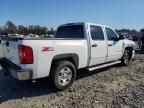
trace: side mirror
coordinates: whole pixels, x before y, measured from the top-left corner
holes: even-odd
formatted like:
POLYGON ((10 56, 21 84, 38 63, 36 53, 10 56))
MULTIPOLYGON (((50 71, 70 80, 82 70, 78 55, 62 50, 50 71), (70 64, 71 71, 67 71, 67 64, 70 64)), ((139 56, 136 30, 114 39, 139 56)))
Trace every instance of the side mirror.
POLYGON ((121 40, 125 39, 124 35, 120 34, 119 36, 119 40, 121 40))
POLYGON ((115 38, 112 40, 117 41, 121 40, 119 39, 121 38, 115 38))

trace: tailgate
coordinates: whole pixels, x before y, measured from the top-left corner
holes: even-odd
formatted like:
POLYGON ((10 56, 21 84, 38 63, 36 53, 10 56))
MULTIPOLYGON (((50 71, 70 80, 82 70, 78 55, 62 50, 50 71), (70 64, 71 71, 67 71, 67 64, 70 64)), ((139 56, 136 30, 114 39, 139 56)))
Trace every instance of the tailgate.
POLYGON ((2 39, 2 44, 1 42, 2 48, 2 53, 5 58, 9 60, 15 64, 19 65, 19 57, 18 50, 19 40, 16 38, 6 38, 2 39))

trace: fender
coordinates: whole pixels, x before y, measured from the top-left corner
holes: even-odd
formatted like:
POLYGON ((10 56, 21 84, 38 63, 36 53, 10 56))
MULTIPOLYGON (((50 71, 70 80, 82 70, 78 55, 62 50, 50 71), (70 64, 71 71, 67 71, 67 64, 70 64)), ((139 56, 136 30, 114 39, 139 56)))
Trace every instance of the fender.
POLYGON ((126 39, 124 39, 124 44, 123 53, 125 49, 128 48, 132 48, 134 51, 135 47, 135 43, 133 41, 126 39))
POLYGON ((131 50, 131 58, 134 59, 135 53, 135 49, 134 51, 135 47, 135 43, 134 42, 130 40, 124 39, 123 54, 124 52, 124 50, 127 49, 131 50))

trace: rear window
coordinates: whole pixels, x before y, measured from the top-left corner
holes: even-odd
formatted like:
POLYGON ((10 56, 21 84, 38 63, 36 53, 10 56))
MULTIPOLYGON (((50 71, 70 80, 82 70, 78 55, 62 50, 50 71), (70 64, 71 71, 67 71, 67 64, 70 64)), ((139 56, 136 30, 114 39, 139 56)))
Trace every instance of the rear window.
POLYGON ((55 38, 84 38, 84 32, 83 25, 73 25, 69 26, 63 26, 59 27, 55 36, 55 38))

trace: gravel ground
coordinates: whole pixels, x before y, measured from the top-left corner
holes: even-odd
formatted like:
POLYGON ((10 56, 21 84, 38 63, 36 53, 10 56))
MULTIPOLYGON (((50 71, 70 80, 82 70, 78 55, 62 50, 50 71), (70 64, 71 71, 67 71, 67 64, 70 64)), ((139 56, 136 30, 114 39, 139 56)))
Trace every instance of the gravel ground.
POLYGON ((144 57, 144 53, 140 52, 136 52, 139 54, 136 54, 136 59, 131 65, 127 67, 123 66, 117 66, 119 65, 114 66, 104 69, 91 72, 85 71, 87 70, 82 70, 78 71, 77 79, 71 88, 68 89, 64 91, 57 91, 53 89, 49 86, 51 82, 45 78, 46 79, 40 79, 36 81, 19 81, 12 78, 8 76, 4 77, 1 71, 0 74, 0 108, 70 108, 68 107, 75 108, 110 108, 144 108, 144 57))

